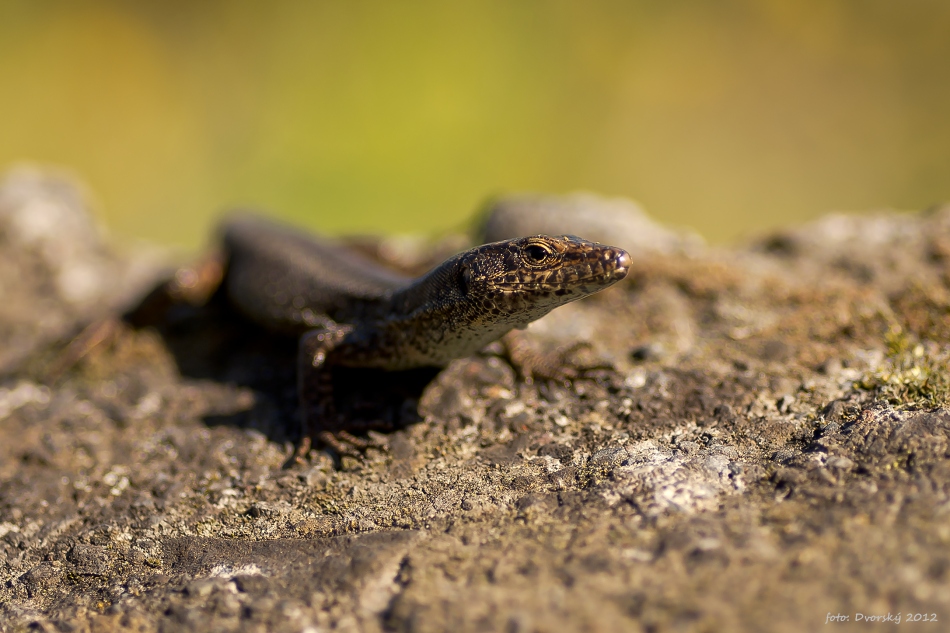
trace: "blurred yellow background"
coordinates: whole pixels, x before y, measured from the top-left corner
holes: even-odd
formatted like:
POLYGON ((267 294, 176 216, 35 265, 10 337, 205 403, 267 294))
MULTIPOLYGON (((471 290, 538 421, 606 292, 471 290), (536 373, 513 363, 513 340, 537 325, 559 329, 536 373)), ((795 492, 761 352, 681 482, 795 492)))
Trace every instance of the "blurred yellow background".
POLYGON ((99 199, 102 217, 115 232, 194 247, 203 242, 214 217, 229 205, 261 205, 284 217, 327 232, 437 231, 460 226, 489 195, 518 190, 561 192, 582 189, 635 198, 663 222, 691 226, 713 240, 724 240, 841 209, 921 208, 950 197, 950 3, 939 0, 750 0, 610 1, 348 2, 202 0, 157 2, 1 0, 0 16, 0 168, 22 160, 69 167, 88 183, 99 199))

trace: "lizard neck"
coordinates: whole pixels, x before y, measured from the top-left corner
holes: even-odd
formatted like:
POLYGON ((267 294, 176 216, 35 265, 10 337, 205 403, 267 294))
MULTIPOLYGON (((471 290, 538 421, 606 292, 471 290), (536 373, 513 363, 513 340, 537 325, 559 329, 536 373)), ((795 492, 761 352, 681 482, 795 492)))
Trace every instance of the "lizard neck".
POLYGON ((515 293, 506 297, 473 295, 465 273, 472 268, 472 259, 479 255, 471 251, 453 257, 407 286, 392 293, 385 305, 378 306, 372 324, 363 335, 349 340, 366 349, 367 354, 358 354, 353 350, 347 355, 360 366, 371 363, 391 368, 412 367, 425 365, 442 366, 456 358, 471 355, 516 327, 521 327, 549 312, 555 306, 539 305, 532 309, 530 299, 515 293))

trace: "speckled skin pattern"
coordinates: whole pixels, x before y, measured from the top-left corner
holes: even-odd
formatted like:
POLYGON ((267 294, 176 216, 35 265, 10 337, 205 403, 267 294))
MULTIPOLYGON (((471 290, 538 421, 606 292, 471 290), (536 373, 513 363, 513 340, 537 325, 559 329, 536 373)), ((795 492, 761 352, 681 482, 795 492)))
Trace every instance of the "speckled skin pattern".
POLYGON ((631 261, 625 250, 569 236, 531 236, 482 245, 452 257, 417 280, 406 278, 339 246, 253 216, 239 216, 225 223, 222 232, 227 266, 224 282, 229 298, 246 315, 268 329, 302 333, 301 349, 314 369, 329 361, 340 365, 394 370, 445 365, 451 360, 471 354, 515 328, 523 327, 559 306, 595 293, 625 278, 631 261))

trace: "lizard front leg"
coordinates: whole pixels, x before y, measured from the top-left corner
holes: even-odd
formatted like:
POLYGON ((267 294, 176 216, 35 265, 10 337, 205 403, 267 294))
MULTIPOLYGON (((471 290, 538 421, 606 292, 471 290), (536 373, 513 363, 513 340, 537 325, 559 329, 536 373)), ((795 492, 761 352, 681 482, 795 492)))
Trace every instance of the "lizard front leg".
POLYGON ((336 415, 333 396, 333 388, 328 361, 333 351, 354 328, 349 325, 340 325, 327 318, 320 326, 303 334, 298 345, 297 378, 303 437, 295 455, 300 462, 309 450, 313 441, 317 440, 329 446, 341 454, 353 453, 352 447, 361 448, 362 440, 339 428, 339 422, 333 419, 336 415), (313 408, 319 409, 315 420, 313 408))

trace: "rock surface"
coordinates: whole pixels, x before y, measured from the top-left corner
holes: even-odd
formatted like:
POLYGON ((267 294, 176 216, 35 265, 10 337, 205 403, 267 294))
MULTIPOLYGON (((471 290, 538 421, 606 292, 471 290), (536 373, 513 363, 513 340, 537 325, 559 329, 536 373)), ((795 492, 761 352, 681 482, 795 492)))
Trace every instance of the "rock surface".
MULTIPOLYGON (((219 308, 183 309, 146 324, 132 318, 64 366, 62 341, 105 313, 118 314, 148 292, 149 276, 127 274, 136 262, 113 255, 90 228, 82 199, 69 186, 36 173, 10 176, 0 188, 0 330, 5 374, 0 388, 0 630, 61 631, 761 631, 815 630, 832 614, 850 617, 834 630, 867 630, 866 617, 916 613, 939 618, 921 630, 939 630, 950 617, 950 379, 950 208, 917 215, 836 216, 729 251, 691 245, 640 253, 627 283, 556 312, 528 332, 548 345, 587 341, 586 353, 614 367, 590 371, 572 385, 526 383, 493 351, 455 362, 437 375, 403 377, 352 372, 338 396, 349 415, 387 415, 397 430, 376 437, 386 450, 371 449, 363 461, 317 454, 308 465, 282 469, 296 439, 292 342, 269 340, 219 308), (80 228, 61 220, 24 232, 15 209, 50 204, 50 192, 80 228)), ((599 199, 583 198, 595 214, 599 199)))

